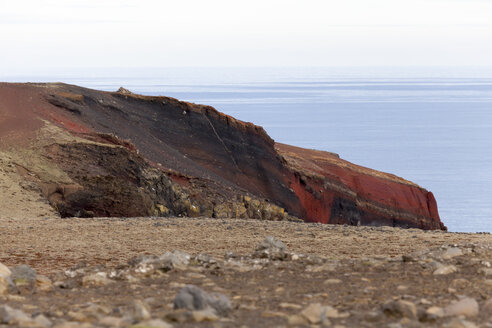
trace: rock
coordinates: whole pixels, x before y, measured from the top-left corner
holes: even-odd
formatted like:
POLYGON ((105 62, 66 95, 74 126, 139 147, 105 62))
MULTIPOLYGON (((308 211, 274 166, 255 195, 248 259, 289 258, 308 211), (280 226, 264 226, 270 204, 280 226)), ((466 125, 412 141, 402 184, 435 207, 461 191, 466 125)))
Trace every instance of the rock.
POLYGON ((433 306, 432 306, 425 311, 422 316, 422 321, 433 321, 438 319, 444 317, 444 311, 441 307, 433 306))
POLYGON ((471 298, 464 298, 460 300, 449 305, 444 308, 444 312, 445 316, 457 316, 462 315, 466 317, 473 317, 479 314, 479 306, 475 299, 471 298))
POLYGON ((121 87, 117 90, 117 94, 118 93, 126 95, 133 95, 134 93, 123 87, 121 87))
POLYGON ((445 275, 457 272, 459 270, 453 265, 444 265, 440 267, 433 272, 433 275, 445 275))
POLYGON ((443 325, 443 328, 479 328, 473 322, 467 321, 463 319, 459 318, 455 318, 443 325))
POLYGON ((297 314, 296 315, 292 315, 288 317, 288 325, 291 326, 301 326, 308 325, 309 323, 309 322, 304 316, 297 314))
POLYGON ((463 251, 460 248, 456 247, 450 247, 446 249, 445 249, 440 256, 442 259, 446 260, 450 259, 454 257, 463 255, 463 251))
POLYGON ((113 327, 118 328, 123 327, 127 327, 129 323, 127 319, 111 316, 108 316, 101 318, 98 323, 98 325, 105 327, 113 327))
POLYGON ((487 314, 492 314, 492 298, 490 298, 483 304, 481 312, 487 314))
POLYGON ((319 303, 312 303, 302 311, 301 311, 300 315, 306 319, 310 324, 326 324, 329 322, 328 318, 338 318, 338 311, 330 306, 323 306, 319 303))
POLYGON ((82 280, 82 285, 85 286, 91 286, 89 285, 98 286, 104 286, 114 282, 114 281, 108 278, 107 279, 107 274, 104 272, 99 272, 97 273, 88 275, 83 277, 82 280))
POLYGON ((41 327, 52 327, 52 322, 47 317, 42 314, 35 316, 34 320, 34 326, 41 327))
POLYGON ((492 276, 492 268, 481 268, 478 270, 479 274, 481 274, 487 276, 492 276))
POLYGON ((131 326, 131 328, 172 328, 172 325, 162 320, 158 319, 154 319, 152 320, 148 320, 131 326))
POLYGON ((402 300, 397 301, 392 301, 387 303, 383 305, 383 311, 386 315, 398 317, 402 317, 412 319, 417 319, 417 309, 415 305, 411 302, 402 300))
POLYGON ((302 309, 302 306, 298 304, 288 303, 287 303, 284 302, 279 304, 279 307, 283 309, 289 309, 298 310, 302 309))
POLYGON ((13 292, 16 290, 16 287, 10 277, 0 274, 0 296, 3 296, 13 292))
POLYGON ((254 258, 267 258, 271 260, 282 260, 286 259, 288 255, 286 251, 286 245, 281 241, 276 239, 272 236, 268 236, 258 245, 254 254, 253 255, 254 258))
POLYGON ((49 291, 53 289, 53 285, 50 279, 47 277, 43 275, 37 275, 35 283, 37 290, 42 291, 49 291))
POLYGON ((339 284, 343 282, 339 279, 326 279, 324 282, 324 284, 339 284))
POLYGON ((135 302, 134 300, 134 309, 133 316, 136 321, 142 321, 147 320, 151 318, 150 307, 145 302, 140 300, 136 300, 135 302))
POLYGON ((19 286, 29 285, 30 286, 34 286, 36 279, 37 276, 36 271, 29 266, 27 265, 20 265, 15 267, 10 271, 12 271, 11 278, 16 285, 19 286))
POLYGON ((209 307, 214 309, 219 316, 227 316, 232 309, 232 306, 229 300, 225 295, 218 293, 208 293, 193 285, 187 285, 180 290, 174 301, 174 309, 203 310, 209 307))
POLYGON ((176 269, 182 270, 186 268, 190 261, 191 256, 189 254, 176 250, 172 252, 167 252, 160 257, 154 256, 139 256, 129 261, 129 264, 135 267, 135 272, 147 274, 151 274, 156 271, 167 272, 171 270, 176 269))
POLYGON ((323 306, 319 303, 313 303, 315 304, 311 304, 300 313, 303 317, 307 319, 309 323, 314 324, 318 324, 322 322, 325 317, 325 310, 323 306))
POLYGON ((0 262, 0 275, 3 275, 7 277, 10 277, 12 272, 11 271, 9 268, 0 262))
POLYGON ((0 306, 0 323, 7 324, 11 325, 26 326, 32 325, 33 319, 21 310, 14 309, 7 305, 2 305, 4 306, 0 306))

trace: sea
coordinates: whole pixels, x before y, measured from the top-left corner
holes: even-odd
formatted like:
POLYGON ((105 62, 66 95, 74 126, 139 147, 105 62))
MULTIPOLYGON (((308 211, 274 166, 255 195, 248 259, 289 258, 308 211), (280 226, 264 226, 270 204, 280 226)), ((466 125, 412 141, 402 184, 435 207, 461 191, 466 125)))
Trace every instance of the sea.
POLYGON ((398 175, 412 181, 433 192, 437 200, 441 219, 451 232, 492 232, 492 68, 476 67, 250 67, 246 68, 228 67, 182 67, 174 68, 100 68, 52 70, 48 73, 32 72, 21 74, 0 74, 2 81, 58 81, 112 92, 122 86, 134 92, 147 95, 164 95, 191 102, 210 105, 223 112, 239 119, 263 126, 270 136, 278 142, 338 153, 342 158, 364 166, 398 175))

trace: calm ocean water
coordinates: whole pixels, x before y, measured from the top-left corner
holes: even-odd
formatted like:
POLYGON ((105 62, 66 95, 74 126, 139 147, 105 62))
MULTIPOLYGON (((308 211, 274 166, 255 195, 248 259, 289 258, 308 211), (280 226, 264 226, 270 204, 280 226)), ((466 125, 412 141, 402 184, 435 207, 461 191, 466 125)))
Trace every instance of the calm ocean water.
POLYGON ((171 96, 183 100, 210 105, 237 118, 263 126, 276 141, 304 147, 336 152, 344 159, 372 168, 393 173, 415 182, 433 192, 438 202, 441 218, 451 231, 467 232, 492 231, 492 69, 474 68, 384 68, 174 68, 170 69, 99 69, 18 76, 0 76, 4 81, 60 81, 103 90, 115 90, 120 86, 142 94, 171 96))

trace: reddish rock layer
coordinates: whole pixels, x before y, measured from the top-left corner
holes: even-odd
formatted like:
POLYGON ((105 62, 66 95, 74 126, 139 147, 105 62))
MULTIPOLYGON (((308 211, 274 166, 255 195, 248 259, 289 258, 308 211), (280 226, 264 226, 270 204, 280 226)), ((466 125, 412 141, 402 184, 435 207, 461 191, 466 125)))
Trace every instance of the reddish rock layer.
POLYGON ((184 188, 190 202, 195 202, 199 208, 194 215, 270 218, 285 215, 277 206, 304 220, 327 223, 366 224, 417 227, 425 229, 443 229, 432 194, 414 184, 397 177, 358 166, 342 160, 330 153, 309 150, 275 143, 261 127, 240 121, 219 112, 212 107, 192 104, 165 97, 148 97, 121 92, 109 93, 62 84, 0 84, 0 136, 4 147, 8 148, 34 138, 36 130, 43 126, 42 119, 51 122, 83 139, 124 148, 122 152, 87 146, 55 146, 42 150, 81 186, 85 193, 77 189, 74 194, 57 197, 59 206, 72 215, 79 213, 103 215, 147 215, 164 201, 171 214, 179 213, 172 205, 175 188, 184 188), (165 173, 167 178, 148 183, 146 163, 165 173), (139 205, 117 210, 118 203, 132 203, 130 199, 141 199, 139 205), (125 188, 115 188, 107 178, 111 176, 119 177, 125 188), (224 211, 222 205, 228 199, 241 199, 240 204, 233 204, 224 211), (154 193, 156 181, 166 184, 166 192, 154 193), (112 158, 122 162, 123 169, 111 165, 112 158), (90 196, 91 192, 101 195, 111 194, 109 198, 90 196), (86 172, 86 165, 98 166, 86 172))

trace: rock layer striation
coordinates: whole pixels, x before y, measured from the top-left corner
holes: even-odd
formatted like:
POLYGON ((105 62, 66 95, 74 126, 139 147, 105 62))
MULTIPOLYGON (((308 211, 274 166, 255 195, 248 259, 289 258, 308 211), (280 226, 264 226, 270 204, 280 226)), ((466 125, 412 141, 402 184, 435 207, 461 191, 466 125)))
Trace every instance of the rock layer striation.
POLYGON ((301 220, 312 222, 359 225, 385 225, 431 229, 445 229, 439 217, 436 201, 431 193, 415 184, 398 177, 352 164, 331 153, 299 148, 274 142, 261 127, 237 120, 211 107, 184 102, 168 97, 141 96, 121 89, 117 92, 103 92, 65 84, 4 84, 0 85, 0 150, 5 171, 21 177, 23 188, 38 194, 62 216, 170 216, 175 215, 226 218, 249 218, 271 220, 301 220))

